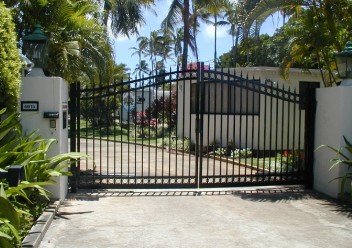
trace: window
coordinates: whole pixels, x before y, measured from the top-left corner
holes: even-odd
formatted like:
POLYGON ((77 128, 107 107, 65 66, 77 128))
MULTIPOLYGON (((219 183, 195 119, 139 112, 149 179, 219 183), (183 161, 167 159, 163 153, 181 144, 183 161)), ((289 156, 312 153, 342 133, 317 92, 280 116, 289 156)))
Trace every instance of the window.
MULTIPOLYGON (((244 81, 242 85, 232 85, 227 83, 215 82, 205 82, 204 97, 205 102, 204 111, 205 114, 244 114, 255 115, 259 114, 259 93, 255 91, 259 86, 249 82, 248 83, 244 81)), ((191 84, 191 112, 196 114, 196 110, 197 98, 197 84, 191 84)))

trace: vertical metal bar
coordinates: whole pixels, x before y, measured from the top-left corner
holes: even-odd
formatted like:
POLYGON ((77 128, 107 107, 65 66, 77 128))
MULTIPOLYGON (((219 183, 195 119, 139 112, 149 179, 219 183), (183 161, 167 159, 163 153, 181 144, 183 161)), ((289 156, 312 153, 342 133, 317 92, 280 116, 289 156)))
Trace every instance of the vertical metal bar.
MULTIPOLYGON (((128 132, 127 141, 128 141, 127 144, 127 183, 130 184, 130 140, 131 124, 131 120, 130 116, 131 112, 131 108, 130 104, 128 104, 127 109, 128 110, 127 113, 128 117, 127 118, 127 129, 128 127, 127 134, 128 132)), ((128 98, 129 100, 131 96, 130 81, 130 77, 129 79, 127 93, 128 91, 128 98)))
MULTIPOLYGON (((171 152, 170 152, 172 148, 171 143, 172 131, 173 125, 172 110, 173 98, 172 93, 171 74, 170 72, 168 80, 169 82, 169 106, 168 127, 168 148, 169 152, 168 157, 168 162, 169 166, 168 171, 169 178, 168 181, 170 185, 171 183, 171 152)), ((177 159, 177 154, 176 156, 176 161, 177 159)), ((176 163, 177 165, 177 160, 176 163)), ((176 149, 177 151, 177 148, 176 149)))
MULTIPOLYGON (((223 93, 224 89, 223 85, 224 83, 223 77, 223 73, 221 73, 220 78, 220 148, 219 146, 220 152, 219 151, 220 157, 220 165, 219 182, 221 185, 222 181, 223 160, 222 156, 223 140, 223 119, 224 111, 223 113, 224 98, 223 100, 224 92, 223 93)), ((215 80, 217 80, 218 75, 216 73, 215 80)))
MULTIPOLYGON (((96 139, 95 141, 96 137, 96 123, 97 113, 100 111, 94 111, 92 119, 92 144, 93 149, 92 153, 93 153, 92 159, 93 163, 92 176, 92 181, 95 182, 96 170, 95 163, 96 165, 96 139)), ((95 84, 93 84, 92 96, 91 97, 92 101, 92 105, 95 109, 97 105, 98 107, 96 96, 96 89, 95 84)))
MULTIPOLYGON (((228 70, 228 73, 226 81, 227 95, 226 100, 227 98, 227 104, 226 109, 227 107, 226 122, 226 146, 225 150, 226 164, 226 183, 229 183, 229 162, 228 158, 229 152, 230 143, 229 138, 229 130, 231 109, 231 96, 230 77, 230 73, 228 70)), ((223 70, 222 68, 222 73, 224 73, 223 70)))
MULTIPOLYGON (((182 142, 183 140, 182 147, 182 169, 181 167, 182 174, 182 178, 181 183, 184 184, 185 172, 185 130, 185 123, 186 119, 185 110, 186 110, 185 105, 186 97, 185 93, 186 89, 186 85, 185 83, 186 81, 184 76, 182 79, 182 142)), ((192 93, 191 91, 192 83, 190 80, 189 85, 190 89, 189 92, 190 96, 192 93)), ((189 111, 191 112, 191 106, 189 106, 189 111)), ((189 117, 188 120, 192 119, 191 118, 191 113, 189 117)), ((188 155, 190 158, 191 151, 189 151, 189 155, 188 155)), ((190 140, 189 142, 191 142, 191 140, 190 137, 188 137, 190 140)))
POLYGON ((195 180, 197 188, 199 188, 199 177, 198 173, 199 163, 199 120, 200 112, 199 114, 200 108, 200 83, 201 85, 200 79, 201 81, 200 74, 200 67, 198 62, 197 64, 197 72, 196 99, 196 117, 195 121, 196 139, 196 149, 195 147, 196 159, 195 174, 196 178, 195 180))
MULTIPOLYGON (((242 100, 243 102, 243 84, 244 79, 242 78, 240 81, 240 101, 239 126, 239 147, 240 151, 243 147, 242 146, 242 117, 243 113, 242 109, 243 105, 242 100)), ((241 171, 242 161, 241 161, 242 159, 241 152, 239 152, 239 159, 238 157, 239 163, 238 173, 239 177, 238 178, 239 182, 240 182, 242 175, 241 171)), ((248 80, 248 73, 247 75, 245 80, 248 80)), ((243 178, 245 178, 244 181, 246 181, 246 177, 243 178)), ((245 170, 246 172, 246 168, 244 168, 245 170)))
MULTIPOLYGON (((232 172, 232 183, 236 182, 235 181, 235 155, 234 157, 236 146, 236 124, 237 106, 236 101, 237 103, 237 94, 236 96, 237 88, 237 80, 235 75, 234 79, 233 90, 233 129, 233 137, 232 158, 233 165, 232 172)), ((238 161, 237 166, 240 167, 240 163, 238 161)), ((238 176, 240 175, 238 172, 238 176)), ((231 91, 232 93, 232 88, 231 91)), ((241 75, 242 77, 242 74, 241 75)), ((238 171, 239 173, 239 170, 238 171)))
MULTIPOLYGON (((159 119, 157 115, 156 119, 155 134, 155 159, 154 168, 155 178, 155 182, 157 185, 158 171, 158 145, 157 147, 158 141, 158 133, 159 119)), ((159 104, 160 104, 159 102, 157 86, 157 82, 155 80, 155 89, 154 87, 155 93, 155 101, 159 104)))
POLYGON ((285 88, 283 85, 282 92, 282 98, 281 103, 282 107, 281 116, 281 145, 280 162, 280 181, 284 180, 283 179, 283 168, 282 168, 284 164, 283 158, 284 144, 284 134, 285 112, 286 114, 285 107, 285 88))
POLYGON ((275 161, 274 170, 275 180, 277 180, 277 162, 278 144, 278 127, 279 123, 278 123, 279 105, 279 88, 277 83, 276 86, 276 115, 275 122, 276 126, 275 131, 275 161))
POLYGON ((200 155, 199 157, 200 161, 198 169, 199 169, 198 176, 199 174, 198 184, 198 188, 200 187, 203 181, 202 182, 203 168, 203 157, 204 137, 204 122, 205 94, 205 90, 204 71, 204 64, 203 62, 199 64, 201 68, 200 74, 201 78, 200 99, 200 120, 199 124, 200 144, 200 155))
MULTIPOLYGON (((70 112, 70 151, 72 152, 76 152, 76 138, 78 134, 76 126, 78 117, 76 112, 77 106, 77 102, 78 94, 77 90, 79 83, 75 83, 70 85, 70 100, 69 104, 70 104, 69 108, 70 112)), ((75 162, 71 161, 73 162, 70 167, 70 172, 71 170, 72 175, 70 178, 70 189, 72 193, 76 193, 78 188, 79 172, 79 161, 75 162)))
POLYGON ((252 85, 252 116, 251 133, 251 152, 252 150, 251 157, 251 161, 250 159, 251 167, 251 182, 253 182, 253 172, 254 168, 253 163, 253 159, 254 141, 254 122, 255 124, 254 120, 256 115, 255 110, 255 82, 253 82, 252 85))
POLYGON ((109 161, 110 163, 109 154, 109 143, 110 137, 109 133, 111 122, 110 124, 111 117, 110 110, 111 112, 110 105, 110 94, 109 96, 110 89, 110 85, 106 90, 106 95, 107 93, 106 100, 106 108, 107 110, 105 114, 106 124, 106 148, 106 163, 107 169, 106 167, 107 179, 106 184, 109 184, 109 161))
MULTIPOLYGON (((266 144, 267 140, 266 141, 267 131, 267 102, 268 86, 266 82, 265 84, 265 88, 264 105, 264 123, 263 140, 263 169, 264 173, 266 171, 265 164, 267 160, 266 148, 266 144)), ((269 166, 269 173, 268 173, 270 176, 270 172, 271 168, 269 166)), ((265 180, 265 176, 263 179, 265 180)), ((269 178, 270 180, 270 177, 269 178)))
POLYGON ((291 172, 295 178, 297 176, 293 174, 295 174, 298 172, 295 173, 295 163, 297 162, 296 159, 295 143, 296 129, 296 106, 297 104, 295 100, 296 100, 296 89, 294 89, 293 100, 293 122, 292 139, 292 170, 291 172))
POLYGON ((148 120, 148 181, 150 184, 151 170, 151 137, 152 139, 151 130, 151 126, 152 124, 155 125, 152 114, 150 110, 151 106, 151 100, 153 93, 150 92, 152 92, 152 88, 150 85, 148 88, 148 105, 149 111, 147 114, 150 116, 147 116, 148 120))
MULTIPOLYGON (((211 113, 210 109, 211 107, 210 102, 211 104, 211 99, 215 99, 215 95, 214 94, 214 98, 211 93, 211 82, 207 82, 205 85, 207 88, 207 101, 208 99, 207 107, 205 110, 205 111, 207 114, 207 120, 208 124, 207 131, 207 168, 206 177, 207 175, 206 183, 209 183, 209 179, 210 163, 210 154, 211 154, 209 150, 210 148, 210 117, 211 113)), ((215 115, 214 117, 214 123, 215 121, 215 115)), ((214 131, 215 133, 215 128, 214 131)))
POLYGON ((138 81, 135 81, 135 88, 133 89, 134 93, 134 99, 135 97, 134 106, 134 112, 133 110, 134 116, 134 129, 135 133, 134 146, 134 183, 136 186, 137 182, 136 176, 137 168, 137 136, 138 138, 137 131, 137 101, 136 101, 138 85, 138 81))
POLYGON ((100 83, 99 87, 98 92, 99 90, 99 119, 98 117, 99 125, 99 162, 99 176, 100 186, 102 183, 102 151, 102 119, 103 115, 102 108, 103 110, 102 92, 102 86, 100 83))
MULTIPOLYGON (((122 111, 124 110, 123 105, 121 104, 120 108, 120 116, 121 114, 120 121, 121 119, 120 128, 120 183, 122 186, 123 182, 123 171, 124 173, 123 166, 123 149, 123 129, 122 116, 124 112, 122 111)), ((124 90, 124 84, 122 80, 121 79, 120 86, 121 84, 120 95, 120 100, 122 104, 123 103, 123 94, 125 93, 124 90)), ((128 115, 128 113, 126 114, 128 115)), ((128 116, 126 117, 128 118, 128 116)), ((127 133, 128 135, 128 132, 127 133)))
MULTIPOLYGON (((179 86, 178 73, 176 73, 176 77, 175 96, 175 114, 174 118, 175 124, 175 138, 176 136, 175 145, 176 149, 175 154, 176 159, 175 164, 175 182, 177 185, 178 181, 178 149, 178 128, 179 128, 178 124, 179 112, 179 86)), ((170 69, 170 81, 172 80, 171 67, 170 69)))
MULTIPOLYGON (((90 124, 88 118, 88 117, 90 113, 88 112, 92 110, 89 110, 89 105, 88 107, 89 102, 88 97, 88 93, 87 91, 85 99, 83 104, 85 105, 85 111, 86 117, 84 121, 85 121, 85 150, 86 154, 89 154, 88 134, 89 126, 94 124, 90 124)), ((88 171, 89 165, 89 160, 87 157, 85 160, 85 171, 88 171)))
MULTIPOLYGON (((271 165, 272 159, 271 161, 272 151, 272 145, 273 121, 273 87, 275 86, 271 85, 270 86, 270 111, 269 116, 270 114, 269 125, 269 160, 268 159, 269 167, 269 180, 272 181, 272 176, 271 165)), ((275 175, 275 172, 274 173, 275 175)))
MULTIPOLYGON (((192 118, 192 114, 191 107, 189 107, 189 119, 188 117, 189 123, 189 134, 190 142, 192 139, 192 118)), ((190 153, 188 156, 188 178, 189 184, 191 181, 191 158, 192 160, 191 155, 190 153)), ((196 94, 195 92, 196 98, 195 96, 196 111, 195 115, 197 115, 198 97, 197 98, 198 90, 198 82, 196 82, 196 94)), ((189 78, 190 82, 190 85, 189 89, 191 95, 192 93, 192 82, 189 78)), ((196 137, 195 152, 197 152, 197 144, 198 140, 196 137)), ((194 169, 193 172, 194 174, 195 172, 195 178, 197 177, 196 172, 198 170, 194 169)), ((190 78, 192 78, 192 72, 189 73, 190 78)), ((195 158, 195 163, 197 163, 197 158, 195 158)), ((195 122, 195 127, 196 129, 197 125, 195 122)), ((196 184, 197 186, 197 182, 195 182, 196 184)), ((186 80, 185 83, 186 85, 186 80)), ((197 135, 196 136, 197 138, 197 135)))
MULTIPOLYGON (((144 184, 144 140, 146 135, 145 134, 146 117, 145 104, 145 92, 146 86, 144 86, 144 75, 142 79, 142 77, 139 77, 142 83, 142 89, 141 87, 142 93, 142 107, 140 117, 141 115, 142 140, 140 150, 141 148, 141 164, 140 162, 141 169, 140 167, 141 172, 140 177, 141 175, 141 184, 144 184)), ((139 101, 139 98, 138 100, 136 95, 136 100, 139 101)), ((137 174, 136 172, 136 176, 138 176, 137 174)))
POLYGON ((195 168, 196 180, 195 179, 197 188, 199 188, 199 170, 201 157, 200 152, 201 147, 200 146, 200 135, 201 129, 200 131, 201 125, 200 126, 201 116, 201 98, 202 79, 201 74, 202 70, 201 65, 198 61, 197 66, 197 77, 196 96, 196 122, 195 126, 196 130, 196 164, 195 168))
MULTIPOLYGON (((164 83, 163 81, 160 85, 162 86, 162 120, 162 130, 161 128, 162 135, 161 133, 162 137, 161 138, 162 142, 161 146, 163 147, 164 143, 164 139, 165 133, 164 134, 165 124, 165 92, 164 83)), ((162 179, 162 184, 164 184, 164 166, 165 168, 164 159, 164 149, 162 149, 161 154, 162 164, 161 162, 162 171, 161 175, 162 179)))
POLYGON ((217 129, 217 96, 217 82, 218 81, 214 80, 214 112, 213 116, 214 120, 214 124, 213 141, 213 158, 212 163, 213 161, 213 174, 212 172, 213 178, 213 183, 215 183, 216 177, 216 169, 215 154, 217 143, 216 137, 217 129))
POLYGON ((116 81, 114 81, 113 96, 113 105, 112 103, 113 109, 113 135, 114 133, 113 142, 114 142, 113 149, 113 184, 116 184, 116 135, 116 128, 117 122, 116 118, 117 106, 117 85, 116 81))
MULTIPOLYGON (((248 143, 248 110, 248 101, 249 85, 249 81, 247 78, 246 85, 246 91, 245 104, 246 106, 245 113, 246 111, 245 116, 245 148, 247 152, 248 143)), ((244 162, 246 166, 245 167, 245 177, 247 181, 247 153, 246 151, 245 153, 245 158, 244 162)), ((253 172, 249 173, 252 174, 252 173, 253 172)), ((251 182, 251 177, 250 180, 251 182)))
MULTIPOLYGON (((262 102, 262 93, 263 95, 262 88, 263 87, 260 83, 260 85, 258 88, 259 106, 258 105, 259 112, 257 126, 257 163, 256 167, 257 171, 257 179, 255 180, 259 181, 259 173, 261 169, 260 168, 260 152, 261 130, 261 126, 262 108, 261 110, 262 102)), ((263 180, 264 176, 265 171, 262 171, 262 178, 263 180)), ((265 87, 264 88, 265 90, 265 87)), ((265 160, 265 157, 264 158, 265 160)))
MULTIPOLYGON (((299 124, 298 129, 298 167, 297 173, 299 176, 301 180, 302 165, 303 161, 302 160, 302 153, 301 149, 302 149, 301 145, 302 139, 301 141, 302 133, 302 111, 299 107, 298 112, 299 116, 298 117, 299 121, 298 119, 299 124)), ((301 103, 302 96, 300 91, 300 94, 298 98, 299 102, 298 104, 302 104, 301 103)))
POLYGON ((288 104, 287 117, 287 137, 286 146, 288 154, 287 156, 286 165, 286 180, 288 180, 289 164, 289 160, 290 142, 290 118, 291 112, 290 114, 291 106, 291 101, 290 101, 292 93, 291 94, 290 86, 288 89, 287 95, 288 93, 288 101, 287 106, 288 104))

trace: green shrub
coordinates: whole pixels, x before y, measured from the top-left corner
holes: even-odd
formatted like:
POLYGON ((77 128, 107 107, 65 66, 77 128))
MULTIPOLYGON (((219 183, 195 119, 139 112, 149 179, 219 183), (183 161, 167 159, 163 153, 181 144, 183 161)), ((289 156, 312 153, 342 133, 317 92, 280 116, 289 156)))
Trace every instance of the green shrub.
POLYGON ((227 152, 225 148, 218 148, 215 150, 215 154, 219 156, 224 156, 228 153, 227 152))
POLYGON ((19 55, 19 51, 17 47, 17 43, 14 23, 12 21, 10 10, 6 8, 4 4, 0 1, 0 109, 5 108, 5 107, 11 112, 16 111, 18 105, 18 101, 20 89, 20 75, 21 63, 19 55))
POLYGON ((322 145, 317 148, 318 149, 323 148, 321 147, 326 147, 330 149, 335 152, 336 156, 332 160, 331 158, 330 162, 334 163, 331 165, 330 170, 334 169, 336 167, 343 165, 347 165, 348 169, 346 173, 340 177, 333 179, 336 180, 341 180, 340 183, 340 194, 343 201, 345 201, 345 190, 346 184, 349 188, 350 194, 350 199, 352 203, 352 174, 351 170, 352 166, 352 143, 348 141, 345 137, 343 137, 346 144, 345 146, 339 148, 335 148, 331 146, 326 145, 322 145))
POLYGON ((231 157, 236 159, 239 158, 247 158, 251 156, 252 152, 250 148, 245 148, 247 149, 236 149, 233 151, 231 151, 231 157))
POLYGON ((64 170, 70 165, 71 159, 78 159, 84 155, 77 153, 62 154, 49 158, 45 157, 50 145, 56 140, 48 139, 43 139, 39 136, 35 136, 35 131, 26 136, 22 137, 22 130, 17 113, 10 114, 7 118, 1 118, 5 113, 4 109, 0 111, 0 172, 7 171, 9 165, 23 165, 25 169, 25 180, 15 187, 10 187, 5 179, 0 179, 0 247, 17 247, 21 240, 43 209, 48 201, 48 194, 50 193, 41 186, 53 184, 52 176, 68 175, 70 173, 64 170))

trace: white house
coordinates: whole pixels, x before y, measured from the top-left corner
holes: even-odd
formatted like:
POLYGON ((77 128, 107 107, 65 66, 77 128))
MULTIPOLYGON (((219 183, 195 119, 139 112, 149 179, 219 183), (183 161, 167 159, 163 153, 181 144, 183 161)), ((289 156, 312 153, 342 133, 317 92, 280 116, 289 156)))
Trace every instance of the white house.
MULTIPOLYGON (((298 94, 303 93, 309 87, 323 87, 320 70, 304 71, 300 69, 290 69, 288 81, 280 77, 279 68, 265 67, 247 67, 245 68, 235 68, 236 76, 241 76, 245 78, 259 80, 261 84, 243 81, 235 83, 235 78, 213 73, 204 72, 204 88, 202 92, 204 99, 204 105, 203 114, 200 116, 203 130, 203 145, 208 146, 214 144, 224 147, 231 143, 240 148, 250 147, 260 150, 271 148, 280 149, 303 149, 305 115, 304 105, 305 99, 300 99, 298 94), (290 88, 291 94, 284 92, 283 87, 286 92, 290 88), (290 97, 292 100, 282 100, 290 97)), ((183 104, 178 104, 178 127, 184 127, 177 130, 177 136, 190 138, 192 142, 196 142, 196 120, 196 109, 199 102, 195 102, 197 89, 196 80, 179 83, 178 88, 178 102, 183 104)), ((234 75, 234 69, 227 69, 222 71, 234 75)))
POLYGON ((145 112, 153 102, 154 100, 158 98, 159 99, 163 97, 165 98, 170 97, 170 91, 156 90, 155 91, 155 87, 149 86, 151 87, 146 87, 139 89, 132 90, 129 92, 125 92, 122 97, 122 108, 120 109, 121 113, 120 114, 120 121, 127 121, 129 116, 129 113, 133 111, 134 112, 138 113, 139 112, 145 112))

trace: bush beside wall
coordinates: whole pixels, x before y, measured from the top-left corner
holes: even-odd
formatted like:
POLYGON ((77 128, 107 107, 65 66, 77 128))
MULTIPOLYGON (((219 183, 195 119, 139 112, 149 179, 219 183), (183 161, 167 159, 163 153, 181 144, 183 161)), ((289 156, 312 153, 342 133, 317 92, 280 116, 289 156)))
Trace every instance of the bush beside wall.
POLYGON ((15 26, 13 22, 10 10, 0 1, 0 109, 7 108, 9 112, 14 112, 17 110, 20 88, 21 77, 20 73, 21 65, 21 61, 19 55, 19 50, 17 46, 17 41, 16 37, 15 26))

